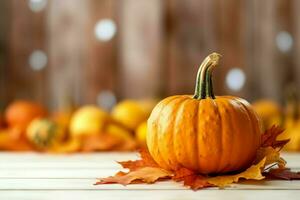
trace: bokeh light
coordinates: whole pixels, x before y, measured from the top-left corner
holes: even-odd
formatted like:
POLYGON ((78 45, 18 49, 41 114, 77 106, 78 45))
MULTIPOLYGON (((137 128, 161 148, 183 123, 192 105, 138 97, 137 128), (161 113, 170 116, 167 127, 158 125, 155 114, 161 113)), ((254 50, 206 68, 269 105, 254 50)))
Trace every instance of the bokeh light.
POLYGON ((117 29, 116 25, 114 21, 110 19, 100 19, 95 26, 95 30, 94 30, 96 38, 100 41, 108 41, 112 39, 116 33, 117 29))
POLYGON ((284 53, 288 52, 292 49, 293 43, 293 38, 289 32, 285 31, 282 31, 278 33, 276 37, 276 45, 279 50, 284 53))
POLYGON ((28 0, 28 5, 31 11, 35 12, 39 12, 41 11, 45 8, 47 4, 47 0, 28 0))
POLYGON ((37 71, 41 70, 46 67, 48 60, 48 58, 45 52, 41 50, 36 50, 32 52, 29 58, 29 64, 31 68, 35 71, 37 71))
POLYGON ((237 68, 233 68, 231 69, 230 69, 226 76, 226 83, 228 88, 233 91, 240 91, 243 87, 245 83, 246 78, 245 74, 241 69, 237 68))
POLYGON ((109 110, 116 104, 117 100, 115 95, 112 91, 106 90, 104 90, 100 92, 97 97, 97 102, 98 106, 99 106, 104 109, 107 110, 109 110))

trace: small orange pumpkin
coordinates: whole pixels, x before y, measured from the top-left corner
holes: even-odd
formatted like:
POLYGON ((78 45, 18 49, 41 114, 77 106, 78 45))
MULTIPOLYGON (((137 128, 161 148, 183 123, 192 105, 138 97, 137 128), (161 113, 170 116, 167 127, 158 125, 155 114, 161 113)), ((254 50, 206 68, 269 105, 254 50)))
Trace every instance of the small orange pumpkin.
POLYGON ((5 119, 8 124, 11 128, 17 129, 22 132, 24 132, 31 121, 36 118, 45 116, 47 112, 45 108, 38 104, 32 102, 21 100, 11 103, 7 108, 5 114, 5 119))
POLYGON ((220 55, 216 53, 212 53, 204 60, 199 69, 197 76, 196 87, 194 96, 186 95, 171 96, 163 100, 154 108, 148 121, 147 145, 150 153, 155 161, 163 168, 170 170, 175 170, 182 166, 203 174, 219 173, 223 173, 245 169, 250 166, 260 145, 260 139, 262 126, 259 118, 249 103, 245 100, 237 97, 229 96, 214 96, 212 81, 212 70, 218 63, 220 55))

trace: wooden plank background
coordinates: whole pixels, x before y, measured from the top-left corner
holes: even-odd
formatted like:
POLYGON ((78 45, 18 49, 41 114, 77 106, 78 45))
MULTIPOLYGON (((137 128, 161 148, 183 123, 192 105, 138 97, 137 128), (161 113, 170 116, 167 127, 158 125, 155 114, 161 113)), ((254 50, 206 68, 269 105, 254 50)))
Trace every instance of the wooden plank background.
POLYGON ((10 101, 17 98, 28 98, 45 104, 52 108, 58 108, 63 106, 68 98, 77 104, 96 103, 100 93, 106 91, 112 92, 118 99, 130 98, 162 97, 174 94, 193 93, 197 67, 205 56, 212 51, 220 52, 223 56, 221 67, 216 70, 214 80, 216 93, 220 95, 225 94, 239 95, 250 100, 266 97, 282 102, 284 87, 293 81, 300 90, 300 60, 299 56, 300 46, 299 38, 300 30, 299 1, 295 0, 253 1, 231 0, 227 1, 219 0, 189 0, 185 1, 175 0, 161 1, 157 0, 147 1, 126 0, 122 1, 112 0, 85 0, 47 1, 46 8, 38 12, 32 12, 27 4, 31 1, 3 0, 0 5, 0 109, 10 101), (115 36, 109 41, 99 41, 95 38, 94 29, 97 22, 102 19, 111 19, 116 23, 117 31, 115 36), (232 91, 226 86, 225 81, 226 74, 233 67, 238 67, 246 72, 246 84, 239 92, 232 91), (30 68, 28 61, 30 54, 37 49, 44 51, 48 58, 47 66, 43 70, 35 71, 30 68), (292 36, 293 42, 292 50, 285 52, 281 52, 276 45, 277 34, 283 31, 288 32, 292 36))

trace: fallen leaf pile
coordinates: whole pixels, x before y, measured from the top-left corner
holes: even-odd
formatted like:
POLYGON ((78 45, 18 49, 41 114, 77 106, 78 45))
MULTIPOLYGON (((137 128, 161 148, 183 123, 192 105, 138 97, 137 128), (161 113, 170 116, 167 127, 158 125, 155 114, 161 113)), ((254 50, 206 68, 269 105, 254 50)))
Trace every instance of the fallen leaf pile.
POLYGON ((262 133, 261 142, 261 146, 253 163, 250 167, 243 171, 234 173, 211 176, 199 174, 183 167, 178 169, 175 171, 168 171, 159 167, 157 163, 152 158, 150 154, 146 150, 140 151, 141 156, 141 160, 119 162, 124 169, 128 169, 128 172, 123 172, 121 171, 114 175, 106 178, 101 178, 94 185, 116 183, 126 185, 136 183, 153 183, 157 181, 169 179, 178 182, 182 182, 183 185, 195 190, 208 187, 214 187, 216 186, 222 188, 231 184, 232 183, 236 183, 242 179, 261 180, 266 178, 273 179, 283 179, 287 180, 300 179, 300 173, 289 171, 291 170, 285 167, 286 163, 284 159, 280 157, 280 151, 285 144, 289 142, 289 140, 276 140, 277 136, 284 131, 278 127, 274 126, 262 133))

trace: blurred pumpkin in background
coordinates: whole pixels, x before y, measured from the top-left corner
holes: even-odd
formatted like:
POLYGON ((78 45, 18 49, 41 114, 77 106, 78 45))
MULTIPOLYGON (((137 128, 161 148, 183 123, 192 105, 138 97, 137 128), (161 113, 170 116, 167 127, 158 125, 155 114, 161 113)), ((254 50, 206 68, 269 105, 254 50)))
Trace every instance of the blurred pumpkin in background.
POLYGON ((66 136, 66 134, 65 130, 62 126, 55 122, 48 119, 44 119, 40 118, 42 119, 36 119, 31 122, 28 127, 26 133, 28 141, 32 144, 39 149, 44 149, 52 147, 62 142, 66 136))
POLYGON ((103 110, 96 106, 90 105, 86 106, 84 106, 78 109, 73 115, 70 121, 70 132, 72 136, 76 136, 90 134, 97 134, 101 133, 104 127, 109 120, 109 115, 103 110))
POLYGON ((254 109, 257 113, 261 119, 263 123, 263 125, 264 131, 274 125, 280 125, 282 120, 282 114, 280 106, 275 102, 271 100, 266 99, 262 99, 262 100, 255 101, 252 105, 254 109))
POLYGON ((125 127, 120 123, 112 119, 110 115, 100 108, 96 106, 85 106, 78 109, 73 115, 70 122, 71 146, 76 147, 77 145, 79 149, 85 152, 95 151, 100 150, 130 150, 134 149, 135 143, 133 139, 133 135, 130 130, 125 127))
POLYGON ((283 134, 279 135, 278 139, 290 139, 289 143, 288 143, 284 146, 284 150, 293 151, 299 151, 300 149, 300 111, 298 95, 296 90, 292 90, 290 89, 287 94, 286 106, 284 119, 284 123, 283 123, 285 130, 283 134))
POLYGON ((285 131, 280 135, 278 137, 279 140, 286 139, 290 139, 290 141, 284 146, 284 150, 291 151, 299 151, 300 149, 300 120, 298 119, 286 119, 284 125, 285 131))
POLYGON ((43 117, 47 115, 47 112, 45 108, 39 104, 28 101, 23 100, 19 100, 12 103, 8 106, 5 112, 5 119, 9 127, 13 128, 15 130, 14 133, 18 136, 26 132, 26 129, 30 122, 36 118, 43 117))
POLYGON ((16 137, 11 133, 12 129, 8 128, 4 129, 0 129, 0 150, 11 151, 26 151, 33 150, 33 149, 30 143, 26 140, 25 139, 16 137))
POLYGON ((141 123, 147 119, 152 109, 151 107, 151 103, 135 101, 136 100, 124 100, 119 103, 113 108, 112 113, 112 117, 117 121, 118 121, 126 127, 132 130, 135 130, 138 126, 141 123))
POLYGON ((140 146, 144 147, 146 146, 147 130, 147 121, 144 121, 144 122, 140 124, 137 128, 135 132, 136 138, 140 146))

